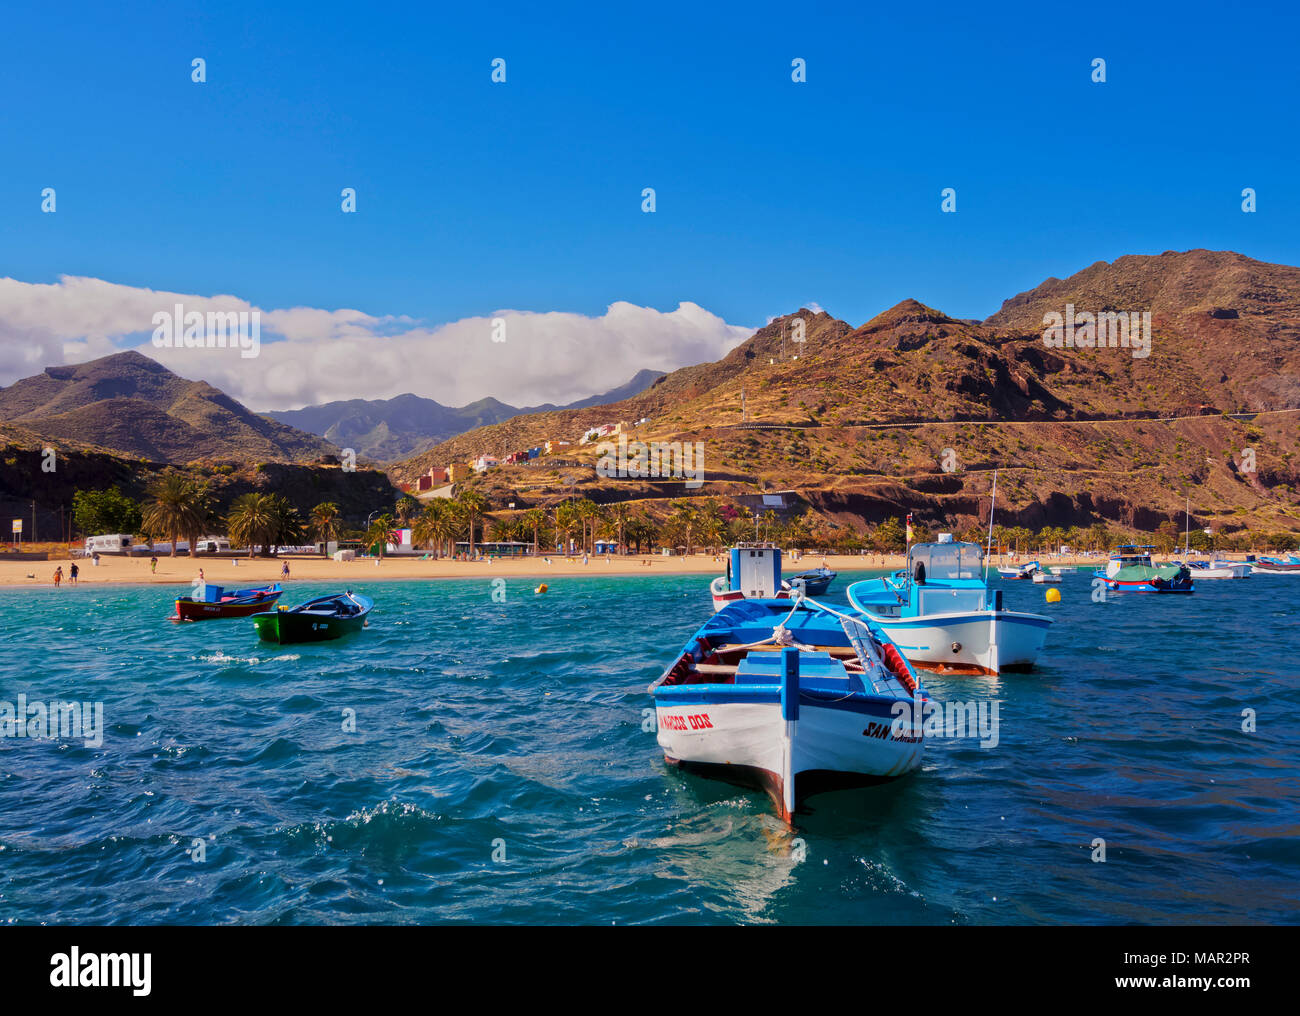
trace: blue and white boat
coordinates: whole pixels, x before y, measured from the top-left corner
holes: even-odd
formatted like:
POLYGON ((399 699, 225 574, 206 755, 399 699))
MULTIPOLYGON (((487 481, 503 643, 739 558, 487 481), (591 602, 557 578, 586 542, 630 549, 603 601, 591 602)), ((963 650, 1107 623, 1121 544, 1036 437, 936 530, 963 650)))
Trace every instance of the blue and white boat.
POLYGON ((1190 561, 1186 562, 1194 580, 1205 579, 1237 579, 1250 577, 1252 568, 1249 563, 1224 560, 1215 560, 1210 562, 1200 561, 1190 561))
POLYGON ((977 543, 952 542, 950 534, 940 534, 939 542, 915 544, 909 550, 906 568, 889 577, 852 583, 846 592, 851 605, 885 632, 911 663, 929 671, 997 674, 1007 670, 1030 670, 1038 658, 1053 619, 1048 616, 1004 610, 1002 591, 988 589, 983 550, 977 543))
POLYGON ((791 599, 746 599, 729 604, 698 629, 670 667, 649 689, 655 703, 659 744, 667 762, 695 772, 768 790, 783 821, 792 822, 801 801, 820 791, 884 782, 916 770, 922 761, 925 693, 913 669, 876 625, 798 597, 791 599))
POLYGON ((1293 555, 1289 555, 1286 560, 1274 557, 1262 556, 1252 566, 1252 572, 1262 574, 1300 574, 1300 560, 1293 555))
POLYGON ((1036 560, 1020 566, 1001 566, 997 568, 999 575, 1005 580, 1028 580, 1035 576, 1040 570, 1040 563, 1036 560))
POLYGON ((793 584, 782 579, 781 550, 770 543, 741 543, 728 551, 726 576, 717 576, 711 583, 710 590, 715 611, 720 611, 729 604, 752 598, 762 599, 767 598, 791 599, 794 595, 793 584))
POLYGON ((802 582, 807 596, 819 596, 825 593, 833 580, 837 577, 838 573, 824 565, 820 567, 791 577, 789 581, 792 587, 798 583, 802 582))

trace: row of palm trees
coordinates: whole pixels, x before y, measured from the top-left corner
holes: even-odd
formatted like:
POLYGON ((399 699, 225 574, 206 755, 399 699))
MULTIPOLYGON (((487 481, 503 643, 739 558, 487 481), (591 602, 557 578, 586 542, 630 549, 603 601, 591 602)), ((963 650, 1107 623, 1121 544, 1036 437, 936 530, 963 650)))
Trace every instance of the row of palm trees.
MULTIPOLYGON (((161 534, 169 539, 173 558, 177 555, 179 542, 183 539, 189 542, 191 556, 195 556, 198 541, 217 519, 214 509, 214 499, 208 486, 177 473, 162 475, 149 489, 142 510, 142 529, 151 539, 161 534)), ((258 551, 269 555, 277 545, 301 543, 305 530, 297 509, 280 494, 250 492, 235 498, 223 520, 232 544, 248 546, 250 555, 258 551)))
MULTIPOLYGON (((394 510, 371 520, 362 538, 381 555, 394 528, 411 527, 413 543, 443 557, 455 555, 457 542, 465 541, 472 557, 479 540, 530 542, 535 556, 545 548, 574 546, 581 552, 592 552, 598 539, 641 553, 660 547, 716 549, 746 540, 765 539, 781 546, 856 551, 900 552, 906 547, 906 534, 899 519, 887 518, 864 534, 846 526, 812 525, 803 517, 780 519, 770 510, 757 517, 715 498, 678 499, 670 503, 666 514, 624 502, 601 506, 588 499, 568 500, 554 507, 492 513, 483 492, 463 488, 455 498, 421 502, 409 495, 397 500, 394 510)), ((168 537, 175 557, 179 540, 188 539, 193 556, 199 538, 217 522, 223 522, 233 544, 248 547, 250 553, 273 554, 276 546, 300 544, 306 536, 326 544, 347 535, 338 504, 326 501, 313 507, 305 520, 282 494, 249 492, 236 498, 223 518, 217 517, 210 488, 178 473, 168 473, 153 483, 142 506, 142 528, 147 535, 168 537)), ((995 547, 1033 552, 1068 545, 1075 549, 1103 551, 1134 538, 1099 523, 1086 527, 1045 527, 1038 530, 994 525, 992 536, 995 547)), ((1200 549, 1255 549, 1262 539, 1243 533, 1236 537, 1212 536, 1193 530, 1190 545, 1200 549)), ((1172 549, 1181 534, 1168 522, 1147 540, 1162 550, 1172 549)), ((1292 534, 1279 534, 1280 539, 1263 539, 1264 549, 1293 549, 1292 534)), ((983 544, 988 537, 988 530, 974 524, 958 537, 983 544)), ((913 542, 923 542, 934 537, 925 525, 914 526, 913 542)))

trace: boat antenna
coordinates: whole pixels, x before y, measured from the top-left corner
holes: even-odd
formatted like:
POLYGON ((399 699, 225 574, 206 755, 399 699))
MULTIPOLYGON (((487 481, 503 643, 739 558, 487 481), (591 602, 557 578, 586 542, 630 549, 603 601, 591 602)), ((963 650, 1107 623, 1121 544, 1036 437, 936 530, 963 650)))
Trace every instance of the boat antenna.
POLYGON ((991 554, 991 544, 993 532, 993 524, 996 499, 996 490, 997 470, 995 469, 993 478, 989 525, 988 536, 988 543, 986 551, 984 580, 987 586, 988 576, 989 558, 991 554))
POLYGON ((1185 508, 1185 539, 1184 556, 1189 556, 1190 550, 1189 546, 1190 526, 1190 496, 1188 493, 1185 508))

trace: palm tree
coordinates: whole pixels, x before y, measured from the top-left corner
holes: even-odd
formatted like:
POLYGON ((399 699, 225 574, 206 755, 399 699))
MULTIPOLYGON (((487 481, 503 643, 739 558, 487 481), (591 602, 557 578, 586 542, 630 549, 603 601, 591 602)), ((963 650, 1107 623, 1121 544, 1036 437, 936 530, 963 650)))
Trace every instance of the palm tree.
POLYGON ((308 527, 310 532, 316 540, 321 542, 324 550, 327 544, 338 539, 340 530, 339 521, 339 508, 337 504, 330 502, 326 502, 317 505, 311 510, 308 527))
POLYGON ((584 498, 574 506, 582 525, 583 537, 583 552, 593 550, 592 541, 595 535, 596 524, 601 519, 603 512, 601 508, 589 499, 584 498))
POLYGON ((474 541, 476 524, 481 516, 486 518, 488 503, 486 497, 480 492, 476 490, 462 490, 455 499, 464 520, 468 525, 468 553, 471 558, 474 554, 474 541))
POLYGON ((200 485, 178 473, 167 473, 154 482, 148 490, 142 514, 142 524, 146 531, 169 534, 171 541, 171 557, 175 557, 180 536, 185 535, 190 541, 189 556, 195 556, 197 541, 210 515, 210 500, 206 486, 200 485))
POLYGON ((638 514, 630 519, 625 527, 629 543, 635 543, 638 555, 643 552, 643 547, 653 547, 658 537, 658 528, 653 520, 643 515, 638 514))
POLYGON ((698 519, 698 513, 695 507, 688 501, 681 498, 670 503, 674 511, 671 521, 681 528, 686 555, 691 555, 693 544, 693 535, 698 519))
POLYGON ((539 508, 525 510, 520 520, 525 532, 531 531, 533 539, 533 547, 532 552, 534 557, 538 555, 540 532, 546 521, 545 512, 539 508))
POLYGON ((279 493, 270 496, 270 509, 272 518, 269 534, 269 545, 274 555, 276 546, 283 545, 295 546, 302 542, 304 531, 302 519, 296 507, 279 493))
POLYGON ((401 528, 406 528, 420 510, 420 501, 408 494, 398 499, 395 509, 398 523, 401 528))
POLYGON ((247 545, 249 557, 253 556, 259 547, 267 545, 275 519, 271 496, 250 491, 235 499, 226 518, 228 537, 234 545, 247 545))
POLYGON ((631 508, 625 503, 616 503, 607 509, 608 519, 612 533, 616 536, 619 554, 625 551, 624 539, 626 527, 631 516, 631 508))
POLYGON ((445 499, 432 499, 425 505, 422 514, 414 521, 412 537, 414 542, 418 545, 432 546, 439 557, 449 554, 448 543, 454 540, 458 518, 453 503, 445 499))
POLYGON ((281 495, 251 492, 242 495, 233 502, 226 519, 227 531, 232 542, 248 545, 250 558, 260 546, 264 556, 270 556, 278 545, 301 543, 303 533, 302 521, 296 508, 281 495))
POLYGON ((365 533, 365 544, 367 548, 378 547, 378 556, 382 559, 384 555, 389 536, 394 524, 394 520, 392 516, 386 513, 375 518, 365 533))
POLYGON ((571 502, 567 502, 556 508, 556 533, 560 540, 563 552, 567 554, 569 550, 569 544, 572 533, 581 524, 575 505, 571 502))

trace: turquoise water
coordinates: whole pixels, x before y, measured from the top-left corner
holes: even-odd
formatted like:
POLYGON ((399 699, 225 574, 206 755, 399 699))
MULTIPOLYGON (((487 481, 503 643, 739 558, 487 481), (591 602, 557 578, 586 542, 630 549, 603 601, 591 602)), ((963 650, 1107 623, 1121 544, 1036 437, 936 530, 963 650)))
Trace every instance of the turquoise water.
MULTIPOLYGON (((1044 586, 1002 582, 1010 607, 1042 609, 1056 617, 1039 672, 996 679, 927 678, 935 699, 999 699, 1000 744, 987 750, 971 739, 930 742, 923 771, 888 786, 814 796, 793 833, 777 822, 765 796, 668 769, 645 723, 646 688, 710 611, 705 578, 555 578, 541 597, 530 580, 507 580, 505 602, 494 602, 489 579, 358 584, 377 603, 370 629, 341 643, 280 647, 259 643, 248 620, 165 624, 175 590, 159 587, 1 590, 0 699, 103 701, 106 731, 98 748, 76 740, 0 739, 0 921, 113 923, 758 922, 933 923, 1292 922, 1300 915, 1300 666, 1296 662, 1298 577, 1276 576, 1202 583, 1194 596, 1122 595, 1094 604, 1088 575, 1066 576, 1062 605, 1043 607, 1044 586), (1256 710, 1256 732, 1241 731, 1245 708, 1256 710), (1095 837, 1106 840, 1106 862, 1093 862, 1095 837), (356 732, 344 731, 345 710, 355 711, 356 732)), ((287 604, 330 590, 292 582, 287 604)))

